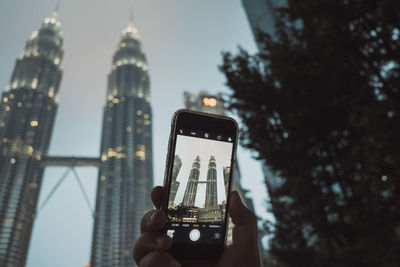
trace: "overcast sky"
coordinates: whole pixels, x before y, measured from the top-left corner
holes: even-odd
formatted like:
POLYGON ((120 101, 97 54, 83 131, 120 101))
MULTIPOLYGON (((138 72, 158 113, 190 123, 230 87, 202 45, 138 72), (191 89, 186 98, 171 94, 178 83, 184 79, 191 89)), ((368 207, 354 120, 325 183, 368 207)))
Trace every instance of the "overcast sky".
MULTIPOLYGON (((225 85, 225 78, 217 68, 222 62, 221 51, 237 52, 238 44, 253 53, 256 48, 246 16, 240 0, 135 0, 133 5, 134 21, 139 31, 148 62, 151 88, 153 115, 154 184, 162 184, 171 117, 174 111, 183 107, 183 91, 195 92, 207 89, 210 93, 229 92, 225 85)), ((50 155, 79 156, 99 156, 102 111, 106 95, 107 76, 111 69, 111 61, 121 36, 121 32, 128 24, 131 0, 65 0, 61 2, 60 19, 64 35, 64 46, 65 56, 62 65, 64 71, 60 89, 60 103, 49 150, 50 155)), ((75 178, 70 174, 38 216, 35 222, 27 263, 28 267, 61 267, 82 266, 89 261, 93 220, 75 178)), ((21 53, 33 30, 37 30, 46 16, 50 16, 56 5, 56 0, 0 0, 0 90, 4 89, 9 81, 16 59, 21 53)), ((267 216, 264 203, 266 195, 260 164, 252 159, 249 152, 239 148, 238 157, 241 170, 243 187, 250 190, 249 196, 253 197, 258 215, 267 216)), ((92 168, 78 168, 78 172, 87 191, 93 209, 95 197, 97 170, 92 168)), ((53 167, 46 170, 39 203, 43 201, 66 169, 53 167)))
MULTIPOLYGON (((222 202, 226 200, 225 193, 225 189, 223 175, 223 167, 229 167, 233 147, 232 143, 193 137, 188 136, 178 135, 175 154, 179 156, 182 162, 182 165, 177 177, 177 181, 180 183, 174 203, 178 204, 182 203, 188 180, 194 160, 198 155, 200 158, 200 168, 199 181, 207 181, 208 166, 211 155, 215 157, 217 172, 217 198, 218 204, 222 204, 222 202)), ((198 184, 195 205, 202 208, 205 203, 206 187, 205 184, 198 184)))

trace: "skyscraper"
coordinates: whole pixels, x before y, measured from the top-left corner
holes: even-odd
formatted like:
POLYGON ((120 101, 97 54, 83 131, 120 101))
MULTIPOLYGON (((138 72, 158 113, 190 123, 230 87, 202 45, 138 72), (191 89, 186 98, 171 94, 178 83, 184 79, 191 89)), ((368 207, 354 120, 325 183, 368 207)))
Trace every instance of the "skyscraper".
POLYGON ((230 167, 223 167, 224 184, 225 188, 225 194, 227 197, 229 183, 230 169, 230 167))
POLYGON ((174 202, 180 183, 180 182, 177 181, 177 177, 181 168, 182 164, 182 162, 179 156, 177 155, 175 155, 173 167, 172 176, 171 186, 169 198, 169 206, 171 206, 174 202))
POLYGON ((197 189, 200 171, 200 158, 201 157, 197 156, 194 161, 192 165, 192 168, 189 175, 188 180, 185 191, 183 201, 183 205, 188 206, 194 206, 197 192, 197 189))
POLYGON ((135 266, 131 255, 133 243, 140 234, 140 221, 144 213, 153 207, 149 195, 153 185, 152 152, 152 115, 150 103, 150 86, 147 63, 141 44, 137 29, 131 20, 127 28, 123 30, 122 36, 112 62, 112 70, 108 77, 107 99, 104 109, 101 148, 101 159, 98 178, 94 227, 93 232, 91 262, 92 266, 135 266))
POLYGON ((28 251, 43 175, 43 168, 41 164, 48 151, 51 136, 58 105, 57 98, 62 75, 61 64, 63 53, 62 47, 63 39, 57 12, 54 12, 51 17, 46 18, 38 31, 34 31, 31 37, 27 42, 23 53, 17 60, 10 82, 2 96, 0 104, 0 266, 24 266, 28 251))
POLYGON ((217 176, 216 161, 214 156, 211 156, 209 162, 207 176, 206 198, 205 207, 207 208, 212 206, 216 206, 218 204, 217 191, 217 176))
MULTIPOLYGON (((256 39, 257 30, 268 33, 271 35, 273 35, 275 31, 275 24, 277 19, 277 15, 276 8, 282 7, 286 4, 286 0, 242 0, 242 4, 245 10, 248 19, 250 24, 251 29, 255 38, 256 39)), ((256 40, 258 48, 261 52, 263 45, 256 40)))

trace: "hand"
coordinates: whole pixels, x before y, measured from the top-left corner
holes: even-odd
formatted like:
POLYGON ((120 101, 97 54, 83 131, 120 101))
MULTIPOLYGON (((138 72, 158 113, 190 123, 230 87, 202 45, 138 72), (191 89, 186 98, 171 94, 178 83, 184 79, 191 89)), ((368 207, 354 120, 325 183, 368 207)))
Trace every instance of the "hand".
MULTIPOLYGON (((257 217, 243 205, 237 192, 232 192, 230 204, 230 215, 235 226, 233 229, 233 244, 225 249, 217 264, 189 264, 184 267, 200 267, 204 266, 211 267, 240 267, 244 266, 249 267, 260 267, 260 259, 258 250, 257 225, 257 217)), ((165 234, 160 232, 166 222, 166 214, 161 210, 162 202, 164 198, 165 189, 159 186, 154 188, 151 193, 151 197, 156 209, 145 214, 141 222, 141 235, 136 242, 133 253, 134 258, 139 267, 168 267, 178 267, 182 265, 171 256, 167 251, 172 244, 172 239, 165 234)))

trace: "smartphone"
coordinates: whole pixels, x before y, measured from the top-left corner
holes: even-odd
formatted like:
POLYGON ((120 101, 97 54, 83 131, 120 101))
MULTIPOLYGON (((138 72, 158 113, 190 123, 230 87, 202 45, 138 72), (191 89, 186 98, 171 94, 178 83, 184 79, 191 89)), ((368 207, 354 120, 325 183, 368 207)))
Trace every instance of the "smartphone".
POLYGON ((166 191, 163 208, 166 213, 167 221, 163 231, 173 239, 173 244, 169 251, 173 257, 184 263, 191 262, 197 262, 212 263, 218 260, 224 249, 226 241, 229 202, 237 144, 238 132, 238 126, 235 120, 228 117, 182 109, 177 111, 173 116, 167 154, 164 184, 166 191))

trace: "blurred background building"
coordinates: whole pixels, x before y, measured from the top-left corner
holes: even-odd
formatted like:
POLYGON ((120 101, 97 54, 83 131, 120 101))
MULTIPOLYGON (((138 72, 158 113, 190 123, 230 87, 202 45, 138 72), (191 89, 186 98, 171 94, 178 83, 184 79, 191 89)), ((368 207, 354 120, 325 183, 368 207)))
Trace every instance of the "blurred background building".
POLYGON ((63 38, 57 11, 45 19, 38 31, 34 31, 29 39, 21 56, 17 59, 11 79, 2 96, 0 104, 0 266, 25 266, 33 225, 36 215, 38 199, 41 187, 44 169, 42 163, 47 155, 58 105, 57 97, 62 75, 61 63, 63 56, 63 38))

